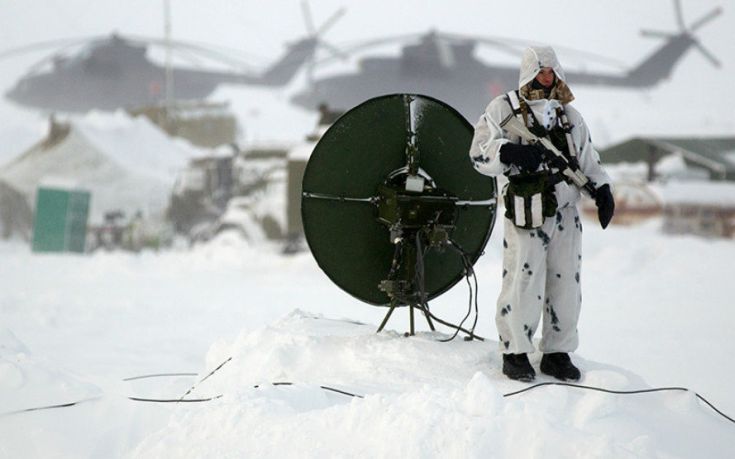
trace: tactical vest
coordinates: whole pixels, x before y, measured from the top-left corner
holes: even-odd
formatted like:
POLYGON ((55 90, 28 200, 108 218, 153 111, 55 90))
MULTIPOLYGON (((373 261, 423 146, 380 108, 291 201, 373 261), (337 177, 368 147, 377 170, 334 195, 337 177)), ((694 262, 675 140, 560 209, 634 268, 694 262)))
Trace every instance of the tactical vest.
POLYGON ((537 120, 535 115, 528 105, 526 101, 519 96, 519 91, 515 90, 507 93, 506 98, 515 116, 520 116, 524 123, 532 133, 539 137, 548 137, 557 149, 564 154, 566 158, 575 164, 577 163, 577 149, 571 134, 572 128, 563 106, 556 109, 557 118, 555 123, 549 131, 537 120))
MULTIPOLYGON (((542 226, 545 218, 555 216, 558 203, 555 193, 555 185, 565 179, 559 172, 544 166, 543 170, 531 173, 525 173, 509 176, 509 182, 505 195, 506 216, 518 227, 525 229, 533 229, 542 226)), ((577 151, 571 135, 571 127, 565 112, 561 107, 557 109, 557 119, 552 127, 548 130, 537 120, 533 112, 525 101, 519 97, 518 90, 506 93, 506 98, 513 111, 514 116, 520 117, 532 133, 539 137, 548 137, 551 141, 567 158, 571 162, 577 163, 577 151)))

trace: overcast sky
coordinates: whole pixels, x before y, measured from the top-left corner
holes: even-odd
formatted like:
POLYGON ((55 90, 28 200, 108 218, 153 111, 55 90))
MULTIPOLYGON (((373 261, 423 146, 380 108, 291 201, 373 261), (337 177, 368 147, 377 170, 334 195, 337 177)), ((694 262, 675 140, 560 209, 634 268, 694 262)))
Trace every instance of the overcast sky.
MULTIPOLYGON (((326 33, 325 39, 338 46, 358 40, 438 29, 447 32, 497 36, 548 43, 601 54, 632 66, 654 51, 662 41, 643 37, 638 33, 641 28, 668 31, 677 31, 673 2, 669 0, 598 2, 579 0, 557 1, 474 1, 462 0, 431 2, 417 0, 354 2, 331 0, 312 0, 313 22, 318 25, 343 6, 346 14, 326 33)), ((735 132, 735 92, 729 86, 735 74, 735 1, 696 0, 682 2, 685 23, 690 24, 720 5, 724 8, 723 14, 697 31, 697 37, 722 63, 722 68, 714 69, 696 49, 688 52, 676 67, 673 78, 650 90, 616 90, 573 88, 578 97, 575 103, 604 143, 638 132, 657 134, 731 134, 735 132)), ((163 33, 163 0, 22 0, 0 0, 0 49, 8 49, 39 41, 104 34, 113 32, 161 37, 163 33)), ((303 37, 305 30, 300 1, 295 0, 246 1, 240 0, 171 0, 174 39, 202 42, 239 49, 251 57, 253 64, 266 64, 281 52, 287 42, 303 37)), ((35 53, 0 61, 0 90, 5 91, 34 63, 49 53, 35 53)), ((490 50, 480 50, 483 60, 509 59, 490 50)), ((570 68, 574 63, 563 57, 562 64, 570 68)), ((291 93, 298 90, 295 83, 285 90, 291 93)), ((326 67, 321 72, 341 71, 326 67)), ((0 108, 0 115, 9 112, 0 108)))

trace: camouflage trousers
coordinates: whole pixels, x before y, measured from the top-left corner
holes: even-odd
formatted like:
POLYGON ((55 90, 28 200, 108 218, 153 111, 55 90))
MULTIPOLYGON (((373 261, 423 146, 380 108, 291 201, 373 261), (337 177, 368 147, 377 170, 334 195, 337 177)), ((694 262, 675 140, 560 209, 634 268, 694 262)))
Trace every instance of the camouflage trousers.
POLYGON ((582 226, 576 205, 569 205, 557 211, 556 216, 547 218, 541 227, 529 230, 516 227, 509 219, 504 218, 504 229, 503 276, 501 292, 497 301, 496 324, 502 353, 532 353, 535 349, 533 337, 543 316, 543 328, 539 348, 543 353, 560 352, 573 352, 578 346, 577 324, 581 305, 580 273, 581 263, 581 242, 582 226))

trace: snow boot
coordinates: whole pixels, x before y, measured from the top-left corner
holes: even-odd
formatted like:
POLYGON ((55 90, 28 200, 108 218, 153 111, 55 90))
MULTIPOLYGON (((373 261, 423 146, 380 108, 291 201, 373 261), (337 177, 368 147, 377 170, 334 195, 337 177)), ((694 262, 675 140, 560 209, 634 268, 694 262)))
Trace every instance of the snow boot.
POLYGON ((526 382, 530 382, 534 380, 535 376, 535 372, 528 359, 527 354, 524 353, 520 354, 503 354, 503 367, 502 372, 511 379, 526 382))
POLYGON ((568 353, 549 353, 543 355, 540 364, 540 369, 542 373, 563 381, 569 380, 574 381, 578 381, 581 376, 580 370, 572 363, 568 353))

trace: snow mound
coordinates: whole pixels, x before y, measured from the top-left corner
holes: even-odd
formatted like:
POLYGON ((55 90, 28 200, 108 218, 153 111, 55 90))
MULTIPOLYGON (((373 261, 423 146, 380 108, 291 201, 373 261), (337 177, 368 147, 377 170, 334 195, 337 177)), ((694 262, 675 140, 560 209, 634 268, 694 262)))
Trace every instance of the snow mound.
MULTIPOLYGON (((503 394, 528 386, 502 377, 494 343, 456 341, 438 343, 439 333, 422 333, 408 339, 394 332, 375 333, 374 325, 331 319, 297 310, 269 327, 242 334, 232 342, 218 341, 208 351, 206 375, 231 356, 232 360, 199 386, 189 397, 225 396, 211 403, 177 408, 164 428, 145 439, 132 454, 137 457, 581 457, 722 457, 727 438, 732 438, 732 427, 698 404, 692 393, 681 392, 620 396, 568 387, 552 386, 505 398, 503 394), (321 386, 364 396, 352 397, 321 386), (272 385, 276 382, 289 382, 293 385, 272 385)), ((646 389, 643 379, 622 369, 576 357, 585 375, 582 383, 619 390, 646 389)), ((534 355, 531 362, 537 367, 539 356, 534 355)))

